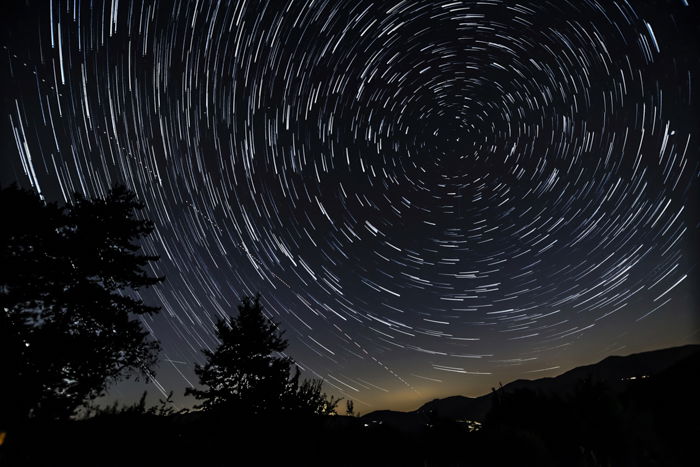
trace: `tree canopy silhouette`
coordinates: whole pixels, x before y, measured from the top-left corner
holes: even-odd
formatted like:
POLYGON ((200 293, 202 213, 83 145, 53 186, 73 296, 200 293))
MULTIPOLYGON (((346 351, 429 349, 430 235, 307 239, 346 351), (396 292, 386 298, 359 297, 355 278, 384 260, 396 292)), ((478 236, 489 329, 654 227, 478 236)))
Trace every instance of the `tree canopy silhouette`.
POLYGON ((0 419, 5 423, 30 418, 65 419, 85 402, 102 395, 111 382, 134 375, 146 375, 155 365, 159 344, 149 338, 137 316, 155 313, 159 308, 146 305, 135 292, 163 280, 149 274, 146 269, 158 256, 142 254, 138 241, 153 231, 152 222, 137 217, 136 213, 142 206, 133 193, 120 186, 111 190, 104 199, 87 199, 76 193, 73 202, 63 206, 42 201, 35 193, 13 186, 0 189, 0 200, 4 226, 0 231, 0 365, 0 419))
POLYGON ((203 350, 207 360, 204 365, 195 365, 195 371, 204 389, 188 388, 185 394, 191 394, 201 401, 200 408, 221 412, 234 412, 239 415, 267 415, 285 413, 316 415, 332 413, 339 401, 322 393, 322 380, 307 380, 300 382, 298 366, 292 375, 293 359, 281 353, 289 346, 277 324, 263 314, 259 295, 253 298, 244 297, 238 307, 238 316, 217 320, 215 332, 221 343, 214 351, 203 350))

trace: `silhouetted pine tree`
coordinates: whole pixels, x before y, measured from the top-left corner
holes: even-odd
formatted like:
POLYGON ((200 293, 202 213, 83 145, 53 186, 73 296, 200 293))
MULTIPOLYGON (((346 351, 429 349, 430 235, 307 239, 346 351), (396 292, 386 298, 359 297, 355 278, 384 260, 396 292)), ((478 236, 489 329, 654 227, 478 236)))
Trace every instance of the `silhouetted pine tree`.
POLYGON ((338 401, 321 393, 322 382, 318 380, 306 380, 300 383, 298 367, 292 376, 293 359, 282 354, 288 344, 278 326, 263 314, 259 295, 254 298, 244 297, 238 307, 238 315, 225 320, 219 319, 216 324, 216 334, 221 343, 214 351, 204 350, 207 361, 203 366, 195 365, 195 371, 204 389, 187 389, 185 394, 192 394, 202 403, 197 407, 207 410, 233 412, 241 415, 263 415, 284 413, 309 414, 324 414, 333 412, 338 401))

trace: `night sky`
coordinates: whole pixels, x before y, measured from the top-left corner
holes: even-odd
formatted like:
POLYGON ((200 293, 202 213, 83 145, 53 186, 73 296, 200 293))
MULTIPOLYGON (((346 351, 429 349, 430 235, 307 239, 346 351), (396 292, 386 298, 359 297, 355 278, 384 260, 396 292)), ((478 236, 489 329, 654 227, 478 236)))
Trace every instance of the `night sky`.
MULTIPOLYGON (((700 8, 695 0, 375 1, 117 1, 2 2, 2 181, 33 188, 47 200, 69 200, 73 192, 101 196, 114 182, 126 183, 146 205, 144 215, 155 221, 156 231, 143 246, 161 257, 154 272, 168 279, 142 296, 163 311, 143 322, 164 347, 152 394, 174 390, 178 407, 192 406, 183 389, 196 382, 192 363, 202 361, 200 348, 216 346, 213 321, 234 310, 240 296, 262 292, 266 312, 285 328, 289 353, 310 377, 323 377, 328 392, 353 400, 361 413, 383 408, 412 409, 437 396, 484 394, 500 382, 551 376, 605 357, 699 341, 697 252, 700 143, 700 8)), ((131 384, 115 387, 110 396, 126 401, 144 387, 131 384)))

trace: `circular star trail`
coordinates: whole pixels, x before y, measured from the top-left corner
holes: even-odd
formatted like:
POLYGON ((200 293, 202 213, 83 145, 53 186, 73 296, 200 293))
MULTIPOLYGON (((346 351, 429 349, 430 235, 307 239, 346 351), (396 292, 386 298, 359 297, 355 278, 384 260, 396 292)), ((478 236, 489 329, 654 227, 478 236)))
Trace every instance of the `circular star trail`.
POLYGON ((72 192, 101 195, 115 182, 126 183, 146 204, 145 214, 158 228, 144 248, 161 256, 157 272, 168 279, 145 298, 164 307, 160 315, 145 323, 166 349, 157 384, 166 389, 193 384, 191 364, 201 359, 200 348, 214 346, 213 321, 234 310, 239 296, 261 292, 268 313, 287 330, 291 353, 310 376, 323 377, 328 389, 372 406, 486 388, 498 380, 554 374, 578 363, 637 346, 654 332, 679 340, 691 335, 695 309, 689 286, 694 282, 698 161, 697 8, 682 1, 468 1, 124 2, 55 1, 31 7, 27 31, 11 33, 3 46, 9 62, 6 135, 16 178, 50 199, 70 199, 72 192))

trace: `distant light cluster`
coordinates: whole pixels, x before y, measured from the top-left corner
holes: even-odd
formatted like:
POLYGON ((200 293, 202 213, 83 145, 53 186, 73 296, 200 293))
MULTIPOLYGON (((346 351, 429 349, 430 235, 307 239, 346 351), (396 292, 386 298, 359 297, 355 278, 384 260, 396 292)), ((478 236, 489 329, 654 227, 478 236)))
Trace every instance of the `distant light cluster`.
POLYGON ((32 54, 6 46, 17 87, 8 117, 23 177, 48 199, 68 198, 73 191, 101 195, 115 182, 125 182, 144 202, 158 229, 146 248, 162 256, 157 273, 168 278, 148 299, 163 304, 162 315, 146 323, 164 343, 172 377, 163 387, 193 383, 190 363, 200 358, 199 349, 214 345, 213 320, 234 311, 238 296, 261 291, 267 310, 287 331, 293 357, 312 375, 323 377, 330 389, 360 401, 394 391, 414 391, 449 380, 463 385, 511 366, 527 378, 561 367, 555 356, 601 328, 631 331, 659 314, 672 313, 675 294, 689 283, 694 261, 690 246, 697 234, 694 209, 698 169, 697 91, 692 87, 699 60, 685 38, 673 34, 689 5, 682 1, 664 3, 653 16, 630 1, 365 1, 357 0, 196 2, 192 1, 95 2, 54 0, 42 7, 32 54))

